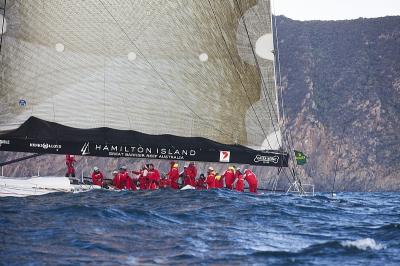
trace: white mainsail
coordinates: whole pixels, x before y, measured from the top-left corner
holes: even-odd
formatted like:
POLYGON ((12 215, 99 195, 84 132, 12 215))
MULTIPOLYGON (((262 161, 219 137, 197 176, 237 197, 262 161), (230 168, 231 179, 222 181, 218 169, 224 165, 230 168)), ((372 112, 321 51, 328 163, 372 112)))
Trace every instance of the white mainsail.
POLYGON ((166 134, 188 137, 202 137, 225 144, 239 144, 250 147, 277 149, 281 141, 266 141, 271 134, 279 135, 274 72, 270 0, 240 0, 218 1, 196 0, 145 1, 75 0, 65 1, 61 0, 47 1, 31 0, 27 1, 7 1, 5 14, 8 26, 3 38, 2 49, 0 103, 0 134, 17 128, 31 116, 77 128, 109 127, 116 129, 128 129, 153 135, 166 134), (257 68, 253 50, 255 50, 262 76, 257 68))

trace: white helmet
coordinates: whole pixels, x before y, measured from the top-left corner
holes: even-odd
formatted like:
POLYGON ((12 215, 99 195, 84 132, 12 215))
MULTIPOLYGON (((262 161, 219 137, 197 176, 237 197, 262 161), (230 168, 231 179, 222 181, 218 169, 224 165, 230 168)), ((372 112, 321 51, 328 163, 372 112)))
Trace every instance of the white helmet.
POLYGON ((95 166, 93 169, 95 172, 99 171, 99 168, 95 166))

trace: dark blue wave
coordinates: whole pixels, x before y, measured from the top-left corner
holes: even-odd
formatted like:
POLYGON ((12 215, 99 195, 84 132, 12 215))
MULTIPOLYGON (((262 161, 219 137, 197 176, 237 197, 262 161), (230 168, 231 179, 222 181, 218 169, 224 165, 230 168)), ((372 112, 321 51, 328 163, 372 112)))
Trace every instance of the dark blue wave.
POLYGON ((399 263, 400 245, 399 203, 400 195, 393 193, 339 193, 335 199, 328 194, 320 194, 314 197, 303 197, 281 194, 265 194, 255 195, 224 190, 202 191, 185 191, 163 190, 131 192, 93 191, 79 194, 59 193, 23 198, 0 198, 0 265, 36 265, 119 264, 283 264, 330 265, 334 264, 375 265, 395 265, 399 263))

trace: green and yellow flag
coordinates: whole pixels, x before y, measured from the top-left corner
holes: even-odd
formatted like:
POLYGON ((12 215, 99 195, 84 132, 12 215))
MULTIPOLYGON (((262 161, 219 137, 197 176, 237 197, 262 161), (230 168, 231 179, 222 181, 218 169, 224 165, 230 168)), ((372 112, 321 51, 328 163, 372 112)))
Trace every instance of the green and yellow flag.
POLYGON ((296 158, 297 165, 303 165, 305 164, 307 160, 307 156, 302 152, 300 151, 294 150, 295 154, 295 158, 296 158))

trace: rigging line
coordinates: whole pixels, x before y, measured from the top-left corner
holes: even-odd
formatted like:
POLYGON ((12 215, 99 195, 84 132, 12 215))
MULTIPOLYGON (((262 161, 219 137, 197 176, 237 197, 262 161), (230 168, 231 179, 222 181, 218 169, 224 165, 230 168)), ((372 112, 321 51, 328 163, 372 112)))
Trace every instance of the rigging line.
MULTIPOLYGON (((288 130, 287 137, 289 146, 290 150, 290 151, 292 154, 293 155, 294 153, 294 143, 293 138, 289 131, 288 130)), ((297 169, 297 163, 295 159, 295 156, 292 156, 291 157, 293 163, 293 167, 296 171, 297 169)))
MULTIPOLYGON (((261 22, 261 25, 263 23, 258 12, 255 13, 257 14, 255 14, 260 22, 261 22)), ((271 112, 271 111, 266 109, 264 105, 263 104, 261 105, 265 111, 266 112, 271 112)), ((276 87, 276 84, 275 85, 276 87)), ((263 93, 264 95, 264 92, 263 93)), ((265 95, 264 96, 265 98, 265 95)), ((268 105, 268 102, 267 103, 268 105)), ((271 148, 272 150, 272 147, 271 148)))
POLYGON ((291 160, 292 164, 292 165, 291 169, 294 171, 290 171, 290 172, 292 176, 294 181, 296 181, 298 180, 300 184, 302 190, 305 190, 302 187, 301 183, 301 179, 296 176, 296 172, 297 168, 296 169, 297 163, 295 159, 295 156, 290 156, 293 155, 294 155, 294 146, 291 146, 290 144, 290 140, 292 141, 292 145, 293 145, 293 140, 289 134, 290 138, 288 137, 287 136, 287 140, 289 147, 290 150, 288 151, 290 152, 289 156, 291 160))
POLYGON ((104 8, 114 21, 119 28, 124 34, 129 41, 137 50, 149 66, 150 66, 160 79, 170 90, 183 104, 183 105, 197 117, 208 125, 212 128, 221 133, 228 136, 234 138, 233 134, 229 134, 214 126, 199 115, 186 103, 160 74, 155 67, 147 58, 132 39, 131 39, 127 33, 118 22, 117 20, 108 9, 102 0, 98 0, 103 6, 104 8))
MULTIPOLYGON (((288 127, 287 131, 285 125, 286 121, 285 107, 284 109, 283 99, 282 78, 280 55, 279 43, 278 34, 277 20, 276 16, 272 16, 274 22, 275 28, 274 32, 275 34, 275 40, 277 51, 277 62, 279 81, 279 85, 281 94, 281 98, 282 120, 282 125, 283 131, 282 133, 284 140, 285 138, 290 152, 293 153, 294 148, 294 144, 290 129, 288 127)), ((293 168, 296 169, 297 165, 293 156, 290 156, 292 160, 293 164, 293 168)), ((273 8, 275 11, 275 4, 273 0, 273 8)), ((289 126, 288 124, 287 127, 289 126)))
MULTIPOLYGON (((258 69, 263 82, 264 87, 263 88, 264 95, 266 94, 271 105, 272 105, 272 101, 269 96, 268 92, 266 92, 266 87, 264 79, 261 72, 261 68, 260 67, 253 47, 246 23, 244 15, 243 17, 243 22, 250 44, 250 46, 252 50, 256 63, 258 69)), ((301 180, 296 177, 295 173, 291 171, 291 175, 292 175, 294 181, 298 180, 300 185, 301 190, 305 191, 304 190, 301 184, 301 180)), ((290 142, 290 140, 289 139, 285 139, 284 135, 283 138, 282 144, 286 141, 289 148, 291 148, 290 142)), ((293 164, 293 170, 295 169, 296 165, 295 161, 293 157, 294 156, 290 156, 293 164)), ((272 117, 271 120, 273 124, 275 136, 277 137, 275 125, 273 122, 272 117)), ((239 9, 240 13, 242 13, 240 6, 237 0, 235 0, 236 3, 239 9)), ((277 118, 278 117, 274 109, 273 108, 274 114, 277 118)), ((271 26, 272 30, 273 30, 272 24, 271 26)), ((280 83, 281 81, 281 75, 280 77, 280 83)), ((270 116, 271 118, 271 114, 270 112, 270 116)), ((272 18, 272 13, 271 16, 272 18)))
MULTIPOLYGON (((275 27, 273 27, 275 35, 275 40, 277 52, 277 68, 279 79, 279 86, 281 97, 282 122, 282 134, 283 138, 286 138, 286 140, 289 150, 292 151, 294 147, 293 138, 291 138, 291 134, 289 129, 288 131, 285 126, 286 120, 285 110, 283 102, 283 98, 282 79, 281 67, 280 56, 279 42, 278 35, 278 30, 276 20, 276 16, 272 16, 275 27), (286 130, 290 136, 290 140, 289 138, 286 134, 286 130)), ((293 156, 291 156, 293 162, 295 168, 296 166, 293 156)), ((273 8, 275 11, 275 4, 273 0, 273 8)))
MULTIPOLYGON (((103 73, 103 126, 106 127, 106 54, 104 54, 103 59, 104 64, 103 73)), ((103 43, 105 49, 106 43, 106 39, 104 35, 105 35, 103 30, 103 38, 104 42, 103 43)), ((105 24, 105 21, 102 22, 105 24)))
POLYGON ((1 53, 2 47, 3 43, 2 45, 4 31, 5 17, 6 8, 7 0, 4 0, 4 7, 3 11, 2 26, 1 32, 0 43, 0 55, 1 53))
MULTIPOLYGON (((53 86, 49 86, 51 87, 50 89, 52 102, 53 118, 53 122, 57 122, 56 120, 56 116, 54 100, 55 95, 53 86)), ((41 6, 42 10, 40 11, 44 10, 45 6, 45 4, 43 1, 41 6)), ((58 130, 56 130, 56 141, 58 141, 58 130)))
POLYGON ((291 181, 287 172, 288 171, 287 168, 284 168, 284 170, 286 173, 286 175, 284 175, 287 179, 290 184, 292 182, 296 180, 294 179, 292 180, 291 181))
MULTIPOLYGON (((283 103, 283 98, 282 79, 281 67, 280 58, 279 40, 278 36, 277 19, 277 17, 276 16, 272 16, 274 27, 273 27, 275 35, 275 40, 277 52, 277 64, 279 80, 279 84, 281 96, 281 101, 282 115, 282 119, 284 125, 285 119, 285 111, 283 103)), ((276 1, 272 0, 272 3, 274 12, 275 14, 275 2, 276 1)))
MULTIPOLYGON (((239 10, 239 15, 244 18, 243 19, 243 23, 247 36, 249 40, 251 49, 256 63, 257 69, 259 73, 262 83, 262 89, 264 93, 264 97, 269 100, 269 104, 273 105, 272 100, 271 100, 267 91, 265 82, 264 77, 262 74, 260 66, 256 55, 254 49, 247 26, 245 20, 244 14, 243 14, 239 4, 238 0, 234 0, 237 5, 239 10)), ((268 110, 269 110, 268 114, 269 114, 274 131, 274 132, 278 145, 281 146, 279 139, 276 132, 277 132, 272 116, 272 113, 270 109, 270 107, 267 103, 268 110)), ((273 112, 276 118, 277 117, 278 117, 274 108, 272 107, 273 112)))
MULTIPOLYGON (((277 62, 279 81, 279 86, 281 94, 281 98, 282 120, 282 134, 283 140, 286 141, 287 146, 288 144, 289 151, 293 152, 294 148, 294 144, 293 139, 291 136, 290 130, 286 130, 285 126, 284 126, 286 121, 285 110, 283 102, 283 98, 282 79, 281 67, 280 56, 279 42, 278 35, 278 30, 276 20, 276 16, 271 15, 272 19, 275 26, 276 27, 272 27, 274 35, 275 35, 275 40, 277 52, 277 62)), ((296 164, 294 159, 293 156, 290 156, 293 163, 293 167, 296 168, 296 164)), ((276 2, 272 1, 272 7, 275 14, 275 3, 276 2)))
MULTIPOLYGON (((203 1, 200 1, 203 11, 204 10, 208 10, 208 9, 203 3, 203 1)), ((240 81, 242 84, 242 85, 244 89, 243 83, 241 77, 242 76, 238 73, 238 78, 239 76, 240 81)), ((219 21, 216 21, 218 25, 219 29, 220 27, 221 34, 224 40, 225 41, 224 37, 223 37, 222 30, 219 25, 218 22, 219 21)), ((233 59, 231 59, 234 67, 235 67, 236 71, 239 72, 238 71, 234 63, 233 59)), ((222 49, 223 49, 222 45, 218 42, 217 41, 218 46, 222 49)), ((257 121, 253 118, 251 118, 251 121, 255 123, 257 123, 257 121)), ((264 135, 265 137, 265 133, 261 125, 260 120, 259 122, 264 135)), ((197 23, 194 25, 196 25, 199 31, 200 31, 200 26, 199 28, 197 23)), ((218 37, 214 35, 214 32, 212 32, 212 35, 216 37, 218 37)), ((246 91, 245 89, 246 95, 249 98, 246 91)), ((211 14, 207 11, 207 15, 208 13, 209 15, 211 14)), ((251 106, 251 103, 249 99, 250 104, 251 106)), ((227 47, 227 43, 225 43, 226 45, 227 47)), ((229 49, 228 47, 228 51, 229 53, 229 49)), ((271 147, 270 143, 269 146, 271 147)), ((229 54, 230 56, 232 55, 230 54, 229 54)), ((213 13, 215 13, 214 11, 213 13)), ((256 115, 257 117, 257 114, 256 115)))
MULTIPOLYGON (((250 44, 253 54, 254 55, 257 67, 264 86, 263 88, 264 96, 265 96, 266 85, 265 84, 264 79, 262 75, 260 67, 258 63, 257 57, 256 57, 255 53, 251 40, 247 27, 244 16, 243 17, 243 22, 250 44)), ((279 143, 279 142, 276 131, 275 125, 272 118, 271 113, 270 111, 269 113, 274 130, 274 133, 278 141, 278 145, 279 143)), ((239 11, 242 18, 241 12, 242 13, 240 6, 237 0, 235 1, 239 9, 239 11)), ((267 98, 272 106, 272 101, 267 92, 268 98, 267 98)), ((291 173, 293 177, 293 180, 296 181, 296 177, 291 173)), ((304 191, 301 184, 301 182, 299 179, 300 186, 303 191, 304 191)), ((277 117, 277 115, 274 109, 273 110, 276 117, 277 117)), ((291 158, 293 162, 293 164, 295 164, 293 160, 295 159, 293 158, 291 158)), ((290 179, 286 176, 289 181, 290 183, 290 179)), ((283 141, 285 141, 285 138, 283 138, 283 141)), ((269 110, 269 105, 268 108, 269 110)), ((290 148, 290 143, 289 146, 290 148)), ((291 157, 293 156, 288 156, 291 157)))
POLYGON ((216 16, 216 14, 214 8, 213 8, 211 3, 210 0, 208 0, 208 2, 213 13, 213 15, 218 27, 222 38, 226 47, 226 49, 228 53, 234 67, 235 67, 236 73, 237 73, 243 89, 245 93, 253 111, 264 135, 267 140, 268 144, 272 151, 272 147, 268 139, 264 129, 260 120, 251 101, 243 82, 241 76, 235 63, 231 53, 229 49, 229 47, 223 34, 223 32, 216 16))
MULTIPOLYGON (((267 88, 265 80, 263 74, 262 76, 261 68, 257 59, 257 57, 251 40, 249 31, 244 15, 237 0, 236 1, 236 3, 238 7, 240 16, 243 17, 243 23, 247 36, 248 37, 253 56, 254 56, 258 72, 262 81, 262 86, 264 97, 268 102, 269 99, 269 103, 272 107, 273 105, 272 100, 271 100, 267 91, 267 88)), ((274 130, 275 135, 279 145, 279 141, 276 132, 278 130, 276 130, 274 122, 273 123, 272 113, 270 109, 270 107, 271 106, 267 105, 268 109, 268 111, 274 130)), ((275 117, 279 118, 278 117, 276 113, 274 107, 273 109, 275 117)))

